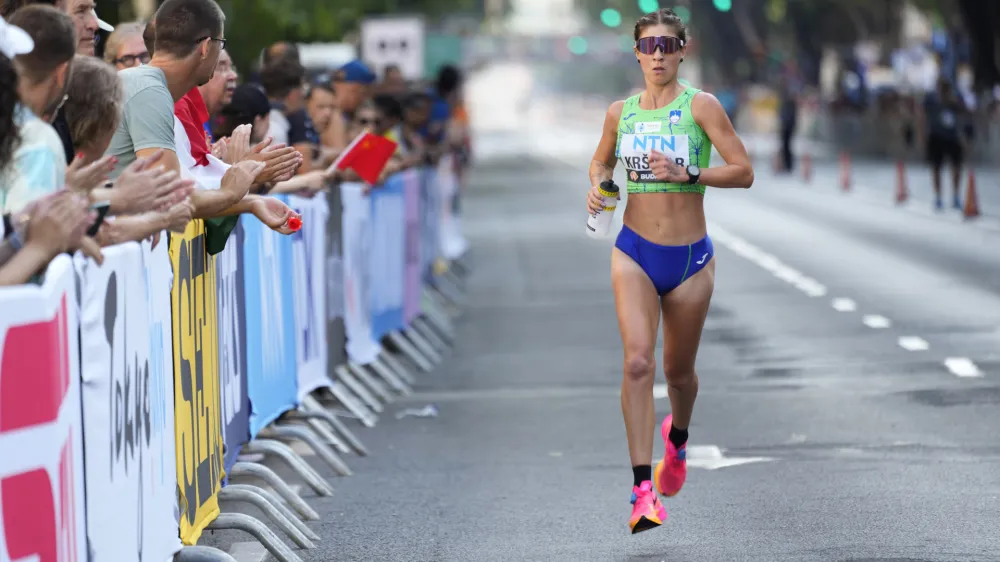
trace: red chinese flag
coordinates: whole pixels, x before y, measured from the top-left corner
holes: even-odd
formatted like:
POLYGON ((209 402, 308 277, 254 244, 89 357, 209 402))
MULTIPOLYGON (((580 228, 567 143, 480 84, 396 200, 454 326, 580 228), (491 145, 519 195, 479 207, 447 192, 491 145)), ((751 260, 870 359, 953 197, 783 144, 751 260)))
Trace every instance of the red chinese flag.
POLYGON ((382 171, 396 150, 398 144, 388 139, 365 131, 354 140, 341 154, 333 165, 338 170, 352 169, 366 182, 370 184, 376 184, 382 171))

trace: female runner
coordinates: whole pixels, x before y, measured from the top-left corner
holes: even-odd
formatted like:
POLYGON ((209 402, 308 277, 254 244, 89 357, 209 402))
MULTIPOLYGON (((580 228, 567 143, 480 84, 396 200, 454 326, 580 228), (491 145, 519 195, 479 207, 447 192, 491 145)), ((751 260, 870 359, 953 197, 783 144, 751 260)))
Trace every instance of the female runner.
POLYGON ((607 112, 602 136, 590 167, 589 209, 592 214, 603 206, 598 184, 611 178, 616 161, 620 158, 627 172, 628 204, 611 259, 611 275, 624 351, 622 406, 633 473, 632 513, 629 523, 633 534, 661 525, 667 514, 653 489, 653 482, 662 496, 677 495, 686 479, 686 441, 698 388, 695 360, 714 285, 713 245, 707 233, 703 204, 705 187, 750 188, 754 178, 750 159, 720 102, 714 96, 678 82, 678 69, 686 53, 687 31, 679 17, 669 8, 643 15, 634 25, 635 55, 645 78, 645 91, 626 100, 613 103, 607 112), (666 451, 654 474, 651 468, 655 419, 653 393, 655 362, 653 355, 661 311, 664 319, 664 367, 672 410, 660 427, 666 451), (708 168, 713 144, 727 164, 708 168))

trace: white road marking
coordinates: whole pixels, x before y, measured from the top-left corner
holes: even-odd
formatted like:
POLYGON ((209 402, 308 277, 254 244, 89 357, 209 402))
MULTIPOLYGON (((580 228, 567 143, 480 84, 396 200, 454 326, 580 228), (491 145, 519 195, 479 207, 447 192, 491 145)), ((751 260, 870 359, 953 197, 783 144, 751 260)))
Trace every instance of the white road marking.
POLYGON ((857 310, 857 304, 852 300, 848 298, 837 298, 832 301, 831 305, 834 309, 840 312, 852 312, 857 310))
POLYGON ((760 249, 741 238, 728 232, 724 228, 712 223, 709 228, 713 239, 735 253, 771 273, 777 278, 790 284, 813 298, 825 296, 828 292, 825 286, 784 263, 776 257, 760 249))
POLYGON ((957 357, 945 358, 944 365, 953 375, 964 378, 973 378, 982 377, 983 373, 973 361, 967 358, 957 357))
POLYGON ((687 450, 687 466, 711 470, 747 464, 773 461, 774 459, 766 457, 725 457, 721 449, 715 445, 699 446, 688 445, 687 450))
POLYGON ((886 317, 879 315, 865 315, 862 320, 865 325, 874 329, 885 329, 891 327, 891 321, 886 317))
POLYGON ((654 399, 663 399, 668 397, 668 388, 666 384, 654 384, 653 391, 653 395, 654 399))
POLYGON ((924 351, 929 349, 929 343, 925 340, 916 336, 903 336, 898 339, 898 345, 904 349, 911 351, 924 351))

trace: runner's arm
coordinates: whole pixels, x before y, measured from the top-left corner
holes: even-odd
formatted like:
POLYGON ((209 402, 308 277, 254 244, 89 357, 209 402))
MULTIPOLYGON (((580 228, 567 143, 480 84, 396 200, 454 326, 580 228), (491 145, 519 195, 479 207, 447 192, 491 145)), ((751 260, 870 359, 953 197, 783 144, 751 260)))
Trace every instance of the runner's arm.
POLYGON ((615 155, 617 142, 618 126, 624 102, 616 101, 610 105, 606 115, 601 137, 589 167, 589 174, 591 186, 596 186, 604 181, 612 179, 616 161, 615 155))
POLYGON ((701 170, 699 183, 708 186, 723 188, 748 188, 752 186, 754 179, 753 167, 745 146, 735 131, 729 118, 721 104, 715 96, 705 92, 699 92, 692 101, 692 114, 696 122, 705 132, 725 162, 725 165, 701 170))

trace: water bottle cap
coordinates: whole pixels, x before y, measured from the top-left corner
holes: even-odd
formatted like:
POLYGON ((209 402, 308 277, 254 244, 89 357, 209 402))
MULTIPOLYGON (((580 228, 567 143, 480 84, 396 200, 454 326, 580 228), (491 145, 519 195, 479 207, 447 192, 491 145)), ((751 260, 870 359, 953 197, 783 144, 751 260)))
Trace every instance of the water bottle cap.
POLYGON ((606 180, 600 183, 600 188, 605 191, 615 193, 619 191, 619 187, 611 180, 606 180))

